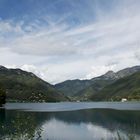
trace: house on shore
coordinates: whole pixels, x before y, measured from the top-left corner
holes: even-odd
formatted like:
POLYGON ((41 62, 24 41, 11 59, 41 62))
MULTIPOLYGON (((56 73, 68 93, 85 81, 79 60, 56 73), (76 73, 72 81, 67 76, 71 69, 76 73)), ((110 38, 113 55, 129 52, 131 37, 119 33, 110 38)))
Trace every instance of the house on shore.
POLYGON ((122 102, 126 102, 128 100, 126 98, 122 98, 121 101, 122 102))

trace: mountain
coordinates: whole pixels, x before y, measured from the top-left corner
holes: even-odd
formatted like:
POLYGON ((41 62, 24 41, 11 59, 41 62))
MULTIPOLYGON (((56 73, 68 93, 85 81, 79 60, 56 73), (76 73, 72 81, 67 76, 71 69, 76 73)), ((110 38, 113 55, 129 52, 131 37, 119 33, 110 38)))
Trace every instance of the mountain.
MULTIPOLYGON (((105 74, 101 76, 93 78, 89 80, 68 80, 58 84, 54 85, 54 86, 44 81, 35 75, 33 73, 24 71, 20 69, 9 69, 5 67, 1 66, 0 67, 0 87, 7 91, 6 92, 7 100, 10 101, 34 101, 43 102, 41 101, 49 102, 64 101, 69 100, 68 95, 71 99, 78 100, 91 100, 89 99, 96 100, 121 100, 119 99, 123 97, 134 98, 139 98, 139 86, 140 88, 139 82, 140 84, 139 78, 140 66, 137 66, 129 68, 124 69, 117 72, 109 71, 105 74)), ((0 90, 0 101, 1 103, 3 97, 0 90)))
POLYGON ((108 85, 106 84, 111 82, 110 81, 112 82, 115 78, 116 77, 112 76, 112 72, 114 75, 114 72, 110 71, 108 72, 104 75, 88 80, 78 80, 80 79, 72 80, 68 80, 61 83, 56 84, 55 87, 58 91, 62 92, 64 95, 69 96, 81 96, 85 93, 82 92, 86 91, 86 88, 89 88, 87 87, 92 88, 93 86, 96 88, 92 90, 100 89, 102 86, 103 85, 108 85), (89 86, 94 85, 91 87, 89 86), (82 94, 80 95, 81 92, 82 94))
POLYGON ((69 96, 73 96, 80 91, 84 89, 90 85, 91 85, 91 84, 90 80, 81 80, 77 79, 75 80, 68 80, 61 83, 55 85, 55 88, 59 91, 63 93, 64 95, 69 96))
POLYGON ((68 80, 61 83, 55 85, 55 88, 59 91, 63 93, 64 95, 76 98, 76 100, 80 99, 81 100, 88 100, 89 97, 97 93, 101 90, 108 85, 112 84, 112 83, 121 78, 134 74, 136 72, 140 71, 140 66, 135 66, 133 67, 127 68, 119 71, 117 72, 109 71, 103 75, 102 75, 98 77, 93 78, 89 80, 68 80))
POLYGON ((2 66, 0 66, 0 84, 6 91, 7 100, 20 101, 44 101, 49 102, 64 101, 68 99, 65 96, 59 92, 50 84, 37 77, 37 76, 30 72, 27 72, 20 69, 8 69, 2 66))
POLYGON ((76 100, 78 100, 87 101, 90 97, 91 96, 98 93, 101 89, 110 84, 114 82, 114 80, 108 79, 109 80, 102 79, 98 79, 100 80, 95 80, 91 85, 84 89, 80 91, 74 95, 76 100))
POLYGON ((123 98, 127 98, 129 100, 140 100, 140 72, 137 72, 133 74, 123 78, 121 78, 113 83, 109 85, 104 88, 99 92, 98 93, 93 95, 91 98, 92 100, 97 101, 108 100, 106 101, 112 100, 116 100, 120 101, 123 98))
POLYGON ((96 94, 105 87, 111 84, 117 80, 122 78, 125 77, 129 76, 135 73, 136 72, 140 71, 140 66, 135 66, 133 67, 124 69, 117 72, 116 73, 112 71, 109 71, 105 74, 99 77, 91 79, 92 83, 92 84, 83 90, 82 90, 78 93, 74 95, 78 96, 77 99, 84 100, 88 100, 90 97, 91 96, 96 94))
POLYGON ((117 72, 109 71, 103 75, 92 79, 90 80, 94 80, 93 81, 98 79, 111 80, 109 79, 114 80, 116 80, 130 75, 135 73, 136 72, 140 71, 140 66, 133 66, 135 67, 131 67, 123 69, 117 72))

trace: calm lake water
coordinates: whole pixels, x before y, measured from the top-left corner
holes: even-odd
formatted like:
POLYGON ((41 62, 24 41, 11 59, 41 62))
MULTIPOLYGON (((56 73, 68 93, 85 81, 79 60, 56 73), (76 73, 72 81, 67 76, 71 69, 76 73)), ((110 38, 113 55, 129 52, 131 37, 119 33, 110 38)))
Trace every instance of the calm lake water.
POLYGON ((5 105, 5 109, 0 109, 0 140, 31 140, 29 139, 38 140, 114 140, 120 136, 123 140, 131 138, 136 140, 140 140, 140 102, 123 102, 125 103, 117 102, 100 102, 94 103, 95 102, 91 103, 10 103, 5 105))

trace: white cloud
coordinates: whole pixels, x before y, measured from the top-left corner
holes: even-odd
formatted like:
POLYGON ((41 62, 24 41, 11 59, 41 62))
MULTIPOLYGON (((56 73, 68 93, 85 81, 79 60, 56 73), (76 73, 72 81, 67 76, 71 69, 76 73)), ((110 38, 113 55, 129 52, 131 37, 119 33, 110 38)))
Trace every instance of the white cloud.
POLYGON ((102 127, 97 125, 93 125, 92 123, 81 123, 78 125, 76 125, 73 123, 68 124, 67 122, 63 122, 55 119, 51 119, 42 126, 42 127, 44 131, 42 134, 42 137, 45 138, 47 137, 51 139, 52 138, 69 139, 96 139, 98 140, 103 138, 106 139, 108 138, 111 139, 117 134, 114 132, 112 132, 102 127), (59 125, 59 130, 58 128, 59 125), (48 134, 47 136, 45 135, 48 134))
POLYGON ((59 21, 55 23, 51 22, 50 26, 40 26, 37 21, 34 23, 27 26, 23 27, 24 22, 17 23, 12 22, 14 21, 0 21, 0 63, 3 65, 14 65, 28 71, 31 71, 49 82, 54 83, 63 81, 67 79, 73 79, 78 78, 82 79, 89 78, 103 74, 109 70, 113 70, 116 71, 126 67, 140 64, 140 52, 139 54, 140 46, 140 16, 139 7, 137 3, 133 2, 128 2, 124 1, 121 6, 119 5, 115 12, 104 14, 100 12, 102 11, 97 11, 98 21, 85 25, 85 24, 78 27, 72 27, 68 24, 61 22, 66 18, 59 19, 59 21))
POLYGON ((45 73, 47 70, 46 68, 46 70, 43 68, 41 69, 35 66, 36 65, 31 65, 26 64, 22 65, 4 65, 8 68, 13 68, 11 69, 19 68, 25 71, 34 73, 35 75, 45 80, 48 80, 46 79, 45 78, 45 73))
POLYGON ((112 70, 114 70, 116 65, 113 65, 109 66, 95 66, 97 67, 93 66, 91 68, 91 73, 90 73, 86 75, 86 79, 90 79, 94 77, 97 77, 101 75, 105 74, 105 72, 112 70))
POLYGON ((38 76, 38 77, 43 78, 44 78, 44 74, 42 70, 41 72, 38 67, 37 69, 37 67, 33 65, 29 65, 25 64, 26 65, 21 66, 21 69, 29 72, 32 72, 38 76))

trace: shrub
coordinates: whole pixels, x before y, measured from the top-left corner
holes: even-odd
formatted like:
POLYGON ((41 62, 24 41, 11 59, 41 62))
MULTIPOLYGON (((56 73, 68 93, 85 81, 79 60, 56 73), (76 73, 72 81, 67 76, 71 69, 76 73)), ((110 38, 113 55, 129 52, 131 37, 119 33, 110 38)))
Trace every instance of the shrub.
POLYGON ((0 89, 0 105, 5 104, 6 100, 6 94, 4 90, 2 89, 0 89))

